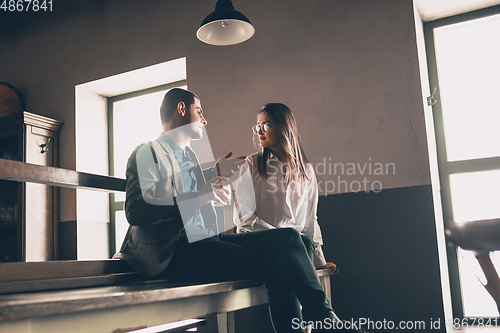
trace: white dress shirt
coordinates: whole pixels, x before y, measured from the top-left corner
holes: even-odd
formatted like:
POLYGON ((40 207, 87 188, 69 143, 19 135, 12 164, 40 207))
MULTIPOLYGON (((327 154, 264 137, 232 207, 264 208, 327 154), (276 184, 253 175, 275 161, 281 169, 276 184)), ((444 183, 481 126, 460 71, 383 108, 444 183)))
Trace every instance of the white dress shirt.
POLYGON ((151 142, 155 152, 156 159, 153 157, 150 145, 146 144, 142 146, 137 153, 137 166, 139 181, 143 192, 143 196, 148 203, 155 205, 175 205, 174 192, 184 197, 177 196, 177 204, 185 227, 182 233, 187 235, 189 242, 207 238, 215 234, 205 226, 205 220, 200 209, 199 199, 197 194, 198 182, 195 171, 199 166, 199 162, 195 154, 189 146, 183 149, 174 141, 163 132, 160 136, 151 142), (156 189, 156 184, 167 179, 167 184, 171 183, 172 187, 162 191, 158 191, 161 195, 154 196, 148 195, 148 191, 151 187, 156 189))
POLYGON ((321 232, 317 219, 318 189, 315 173, 311 164, 306 164, 306 172, 310 180, 305 179, 290 182, 286 182, 282 169, 284 165, 273 154, 268 162, 267 167, 268 178, 266 179, 259 174, 257 162, 257 153, 247 157, 246 162, 241 168, 238 180, 232 184, 235 188, 235 210, 233 217, 238 233, 279 228, 292 228, 308 236, 313 240, 315 248, 314 255, 314 266, 319 267, 325 265, 326 261, 321 247, 323 243, 321 232))

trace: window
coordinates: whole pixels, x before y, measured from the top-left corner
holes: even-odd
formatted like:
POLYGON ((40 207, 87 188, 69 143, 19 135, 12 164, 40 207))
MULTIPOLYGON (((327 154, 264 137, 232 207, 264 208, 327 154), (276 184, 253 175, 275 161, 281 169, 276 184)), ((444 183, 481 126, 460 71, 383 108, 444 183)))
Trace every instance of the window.
MULTIPOLYGON (((187 89, 186 80, 168 84, 108 98, 109 152, 110 176, 125 178, 127 161, 132 151, 140 144, 155 139, 162 131, 159 110, 164 95, 171 89, 177 87, 187 89)), ((128 225, 123 208, 125 193, 111 193, 110 198, 110 246, 112 253, 116 252, 120 247, 127 231, 128 225)))
MULTIPOLYGON (((186 58, 183 57, 107 77, 75 86, 76 110, 75 114, 76 152, 76 170, 95 174, 108 175, 116 173, 114 168, 110 168, 110 161, 114 159, 110 156, 113 126, 108 123, 114 119, 109 111, 109 99, 113 98, 117 101, 170 89, 175 86, 185 86, 187 78, 186 67, 186 58)), ((118 206, 113 198, 111 203, 109 193, 79 189, 75 193, 67 192, 61 195, 61 208, 67 207, 61 211, 62 221, 72 221, 76 219, 77 227, 76 255, 78 260, 97 260, 110 258, 115 252, 116 248, 114 214, 110 217, 110 203, 114 207, 118 206), (73 209, 76 202, 76 211, 73 209)), ((133 134, 143 127, 138 126, 129 132, 133 134)), ((145 119, 143 115, 140 119, 134 115, 134 122, 145 119)), ((159 115, 155 120, 150 126, 159 123, 159 115)), ((155 108, 154 112, 158 116, 159 103, 155 108)), ((146 141, 156 134, 151 134, 146 141)), ((140 112, 144 114, 142 106, 140 112)), ((111 166, 120 164, 116 162, 111 166)))
MULTIPOLYGON (((430 78, 431 85, 438 88, 438 102, 433 107, 438 153, 444 220, 449 221, 462 222, 496 218, 500 217, 500 133, 500 112, 498 101, 498 93, 500 85, 500 7, 496 6, 488 9, 428 23, 425 25, 430 78)), ((464 317, 497 317, 499 314, 495 303, 476 277, 485 278, 472 252, 451 249, 449 257, 450 275, 455 318, 462 313, 464 317)), ((496 252, 491 255, 495 265, 500 268, 500 254, 496 252)))

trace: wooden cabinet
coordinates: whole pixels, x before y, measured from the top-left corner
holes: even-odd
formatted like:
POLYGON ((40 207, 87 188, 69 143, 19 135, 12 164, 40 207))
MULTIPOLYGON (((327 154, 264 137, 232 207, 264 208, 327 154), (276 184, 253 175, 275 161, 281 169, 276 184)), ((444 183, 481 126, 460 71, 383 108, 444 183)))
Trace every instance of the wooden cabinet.
MULTIPOLYGON (((58 207, 58 189, 50 186, 31 183, 21 183, 10 181, 0 180, 0 261, 43 261, 57 259, 57 245, 58 207)), ((24 112, 0 118, 0 158, 22 161, 27 163, 50 166, 58 166, 58 150, 59 132, 63 123, 59 121, 24 111, 24 112)))

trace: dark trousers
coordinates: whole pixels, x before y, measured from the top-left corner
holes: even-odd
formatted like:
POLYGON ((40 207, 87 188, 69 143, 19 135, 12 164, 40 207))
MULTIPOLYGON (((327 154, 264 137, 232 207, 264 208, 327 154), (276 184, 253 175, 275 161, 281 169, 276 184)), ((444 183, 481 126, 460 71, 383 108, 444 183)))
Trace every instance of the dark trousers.
POLYGON ((264 283, 268 291, 269 304, 272 321, 276 332, 302 332, 292 328, 293 318, 309 321, 323 319, 326 313, 332 310, 331 306, 319 282, 315 268, 312 263, 311 258, 313 249, 309 238, 302 239, 300 234, 296 230, 287 228, 237 234, 221 235, 188 244, 186 237, 179 239, 171 262, 161 275, 173 281, 200 282, 220 281, 252 278, 264 283), (301 314, 300 303, 303 308, 301 314))

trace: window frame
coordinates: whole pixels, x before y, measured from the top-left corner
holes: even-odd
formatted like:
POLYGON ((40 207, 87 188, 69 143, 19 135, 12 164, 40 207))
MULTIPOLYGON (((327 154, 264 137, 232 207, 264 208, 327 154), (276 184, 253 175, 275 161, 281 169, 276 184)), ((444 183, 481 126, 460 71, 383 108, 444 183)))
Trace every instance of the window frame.
MULTIPOLYGON (((439 174, 441 189, 441 198, 444 223, 446 229, 448 221, 453 221, 453 216, 450 185, 450 174, 452 174, 496 170, 500 168, 500 157, 492 157, 468 160, 452 161, 447 161, 444 132, 443 118, 438 77, 435 48, 434 45, 434 29, 441 27, 487 17, 500 14, 500 5, 495 6, 466 13, 429 22, 424 22, 424 35, 426 47, 429 81, 431 89, 438 88, 433 99, 437 102, 432 106, 436 140, 439 174)), ((452 309, 454 317, 463 319, 465 317, 464 312, 458 262, 458 248, 454 246, 447 249, 450 285, 452 300, 452 309)))

